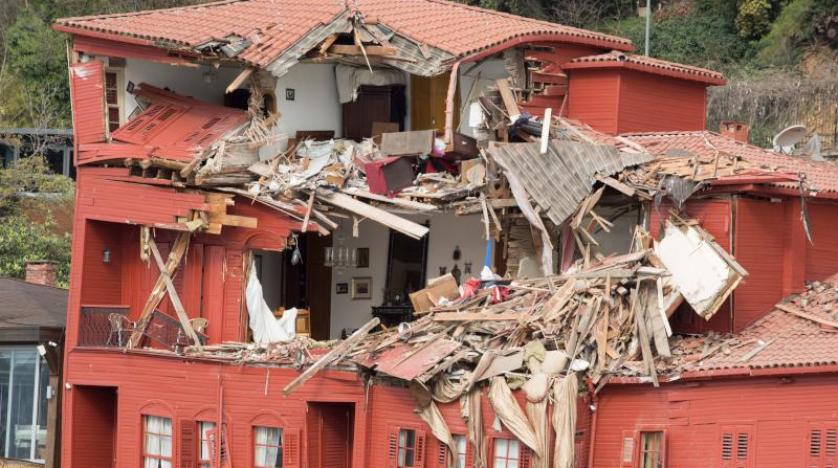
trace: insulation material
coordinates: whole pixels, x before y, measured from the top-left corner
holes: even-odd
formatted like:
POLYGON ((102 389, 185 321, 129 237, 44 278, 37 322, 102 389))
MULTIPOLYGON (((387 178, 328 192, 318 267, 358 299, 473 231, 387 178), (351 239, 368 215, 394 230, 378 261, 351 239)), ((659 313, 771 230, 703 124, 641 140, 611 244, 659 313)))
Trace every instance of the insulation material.
POLYGON ((554 404, 552 418, 553 427, 556 435, 555 439, 553 468, 574 468, 575 450, 576 411, 578 380, 575 373, 570 373, 563 379, 554 381, 553 388, 553 398, 554 404))
POLYGON ((710 319, 719 309, 725 300, 747 273, 735 260, 724 252, 707 233, 696 226, 689 225, 677 226, 668 219, 662 240, 655 243, 655 253, 671 274, 674 285, 694 310, 705 319, 710 319))
POLYGON ((295 327, 297 312, 296 308, 287 309, 281 318, 277 319, 264 299, 262 286, 256 274, 255 263, 251 263, 245 295, 249 318, 249 324, 255 344, 266 345, 274 343, 291 341, 295 335, 295 327))
POLYGON ((447 460, 448 466, 453 466, 457 457, 457 449, 456 444, 446 423, 444 418, 434 400, 429 400, 425 406, 421 407, 417 405, 417 415, 430 426, 433 434, 439 441, 447 447, 447 460))
POLYGON ((489 394, 489 399, 495 413, 505 427, 523 443, 529 447, 539 457, 542 453, 541 448, 535 432, 526 417, 524 413, 513 396, 504 377, 496 377, 492 379, 489 394))

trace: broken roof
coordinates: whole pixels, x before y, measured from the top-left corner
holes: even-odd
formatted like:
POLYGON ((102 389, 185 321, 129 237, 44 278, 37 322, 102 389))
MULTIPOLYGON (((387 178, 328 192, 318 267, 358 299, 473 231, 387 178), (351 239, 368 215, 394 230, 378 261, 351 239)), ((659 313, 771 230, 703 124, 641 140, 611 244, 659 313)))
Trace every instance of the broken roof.
POLYGON ((776 306, 774 310, 738 334, 713 342, 704 337, 687 337, 673 343, 673 353, 678 355, 679 368, 682 373, 733 370, 748 371, 755 369, 786 368, 838 365, 838 324, 836 320, 836 306, 838 302, 838 274, 824 281, 810 284, 805 292, 790 296, 776 306))
MULTIPOLYGON (((665 132, 624 134, 622 136, 632 142, 640 145, 651 154, 660 157, 681 157, 687 160, 694 157, 711 159, 718 155, 732 157, 762 171, 766 175, 773 174, 781 178, 790 175, 802 175, 805 179, 805 186, 810 191, 810 195, 832 197, 838 196, 838 164, 826 161, 814 161, 804 156, 790 156, 738 141, 714 132, 706 131, 693 131, 689 132, 665 132)), ((792 180, 785 181, 770 181, 771 185, 790 190, 799 190, 799 182, 792 180)))
POLYGON ((723 85, 727 82, 721 73, 707 69, 663 60, 641 55, 629 54, 616 50, 607 53, 576 58, 561 66, 564 69, 601 68, 622 67, 673 77, 701 82, 711 85, 723 85))
POLYGON ((465 57, 507 42, 519 40, 531 40, 579 43, 622 50, 633 50, 632 42, 623 38, 441 0, 356 0, 350 7, 342 2, 329 0, 229 0, 219 2, 176 8, 107 15, 66 18, 56 20, 56 29, 74 34, 104 36, 109 39, 127 41, 169 49, 194 49, 211 42, 235 37, 243 49, 235 58, 264 69, 285 51, 319 28, 335 21, 345 21, 354 13, 359 13, 367 24, 380 24, 421 45, 432 47, 457 57, 465 57))

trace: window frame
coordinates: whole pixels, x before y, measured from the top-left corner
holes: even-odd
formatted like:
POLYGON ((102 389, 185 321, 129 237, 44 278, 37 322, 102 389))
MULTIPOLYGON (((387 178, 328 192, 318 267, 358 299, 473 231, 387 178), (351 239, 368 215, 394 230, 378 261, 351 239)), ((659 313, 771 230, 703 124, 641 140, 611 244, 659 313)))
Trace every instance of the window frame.
POLYGON ((633 430, 626 430, 622 432, 619 454, 619 463, 617 466, 628 468, 642 468, 642 457, 643 453, 642 440, 643 433, 649 433, 658 432, 662 433, 660 449, 660 467, 666 468, 668 463, 668 448, 669 430, 667 426, 659 424, 648 424, 636 426, 633 430), (630 439, 632 446, 629 448, 630 452, 630 460, 626 456, 629 452, 626 448, 626 442, 630 439))
POLYGON ((666 466, 666 445, 667 435, 666 430, 660 429, 641 429, 637 431, 637 439, 635 444, 637 453, 637 464, 638 468, 643 468, 644 464, 644 455, 650 453, 645 450, 643 438, 645 434, 660 434, 660 442, 657 453, 660 467, 665 468, 666 466))
POLYGON ((267 449, 275 447, 280 455, 281 462, 280 466, 285 466, 285 454, 283 453, 284 445, 284 428, 278 425, 254 424, 251 427, 251 449, 253 468, 274 468, 273 466, 267 465, 261 465, 257 463, 257 451, 261 446, 267 449), (277 446, 258 443, 256 434, 259 429, 279 430, 279 438, 277 446))
POLYGON ((217 426, 217 421, 199 420, 196 420, 198 433, 196 439, 197 440, 196 463, 199 468, 212 468, 214 459, 213 446, 210 440, 210 434, 217 426), (205 445, 206 445, 208 458, 203 458, 205 445), (204 429, 204 425, 210 425, 211 427, 204 429))
POLYGON ((527 446, 511 434, 501 434, 503 435, 492 436, 491 441, 489 462, 492 467, 496 467, 498 462, 497 443, 499 440, 503 440, 507 441, 507 444, 512 441, 518 445, 517 454, 517 458, 509 458, 509 446, 507 445, 506 457, 504 455, 504 466, 508 467, 510 461, 517 461, 517 466, 521 467, 525 457, 524 451, 527 446))
POLYGON ((125 97, 123 91, 125 87, 125 69, 124 65, 117 65, 109 63, 104 67, 103 74, 103 90, 105 130, 108 139, 116 129, 111 130, 110 126, 111 122, 109 110, 116 107, 118 114, 118 128, 125 124, 125 97), (115 75, 116 82, 115 84, 116 104, 112 104, 108 102, 108 74, 115 75))
MULTIPOLYGON (((175 432, 174 419, 171 415, 151 412, 142 412, 141 417, 141 466, 145 466, 147 459, 169 462, 170 466, 174 467, 176 462, 175 459, 175 439, 174 434, 175 432), (169 452, 168 456, 161 454, 151 454, 147 452, 147 443, 149 432, 148 427, 149 418, 156 418, 162 420, 169 420, 170 433, 168 434, 169 440, 169 452)), ((162 433, 153 433, 159 439, 167 434, 162 433)))

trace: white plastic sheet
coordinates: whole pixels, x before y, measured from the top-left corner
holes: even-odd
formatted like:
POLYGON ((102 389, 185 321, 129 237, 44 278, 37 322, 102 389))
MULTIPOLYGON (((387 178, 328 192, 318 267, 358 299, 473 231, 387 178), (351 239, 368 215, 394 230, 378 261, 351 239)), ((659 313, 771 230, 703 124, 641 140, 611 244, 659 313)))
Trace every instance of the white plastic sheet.
POLYGON ((293 308, 286 310, 281 318, 277 319, 264 299, 262 286, 256 274, 255 263, 251 262, 245 295, 249 318, 249 324, 252 334, 255 343, 262 345, 288 341, 294 338, 297 313, 297 309, 293 308))

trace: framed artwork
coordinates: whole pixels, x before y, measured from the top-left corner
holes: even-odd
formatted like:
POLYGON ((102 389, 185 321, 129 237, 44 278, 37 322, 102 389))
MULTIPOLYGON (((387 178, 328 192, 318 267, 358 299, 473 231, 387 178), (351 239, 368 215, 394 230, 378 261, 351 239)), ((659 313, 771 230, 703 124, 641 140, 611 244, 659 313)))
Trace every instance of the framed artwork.
POLYGON ((372 298, 372 277, 352 277, 351 292, 352 300, 367 300, 372 298))
POLYGON ((348 294, 349 290, 349 284, 344 282, 342 283, 336 283, 336 294, 340 295, 344 294, 348 294))
POLYGON ((357 268, 369 268, 369 248, 356 248, 357 262, 357 268))

